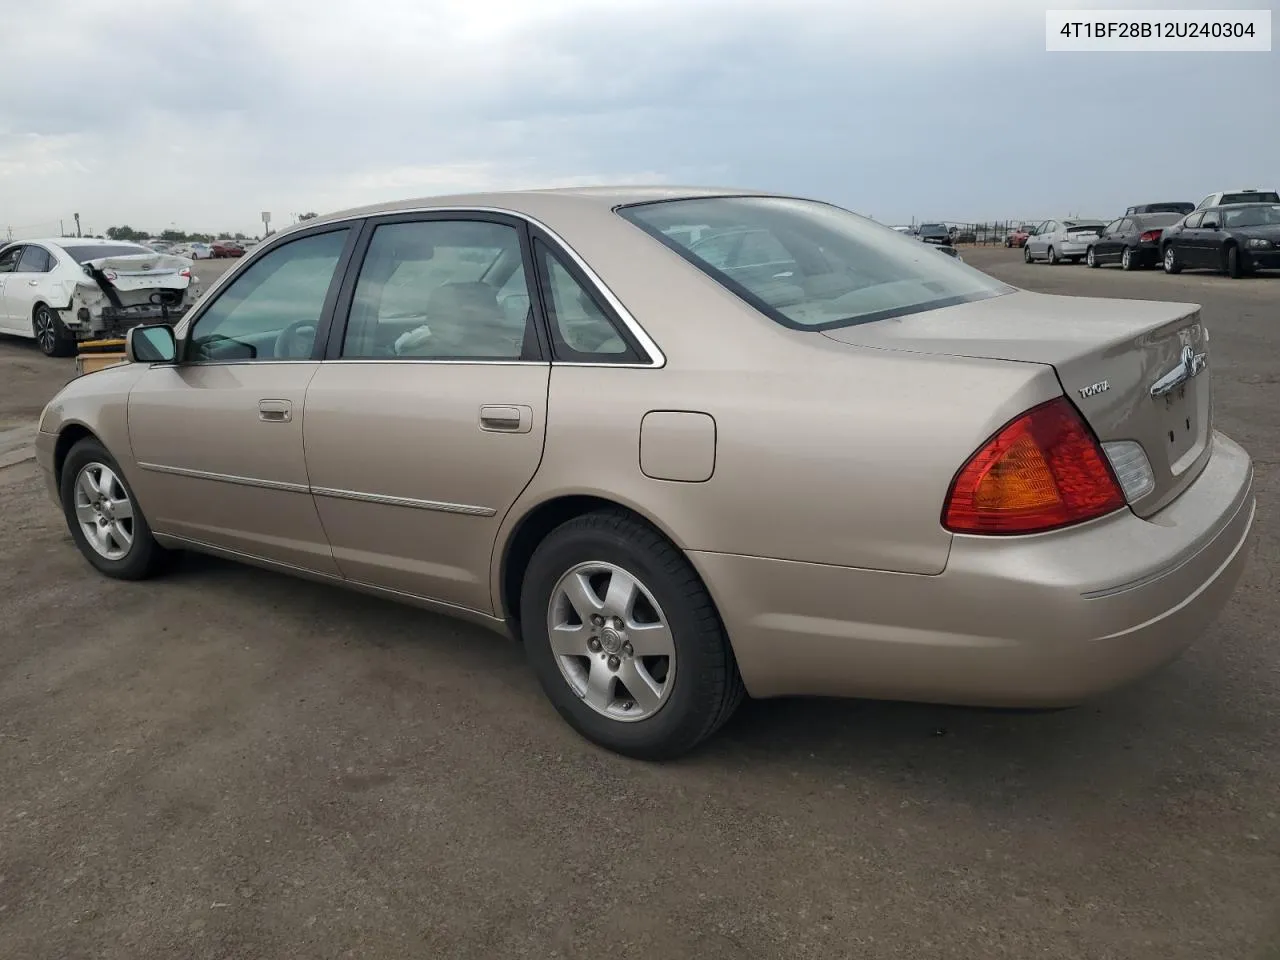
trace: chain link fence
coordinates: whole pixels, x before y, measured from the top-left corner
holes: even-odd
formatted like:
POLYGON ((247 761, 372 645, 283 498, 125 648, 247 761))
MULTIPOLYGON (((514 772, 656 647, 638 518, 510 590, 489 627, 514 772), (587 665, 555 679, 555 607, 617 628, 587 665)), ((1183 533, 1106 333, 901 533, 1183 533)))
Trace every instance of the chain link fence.
MULTIPOLYGON (((1042 221, 1037 218, 1013 218, 1005 220, 996 220, 981 222, 927 221, 931 223, 943 223, 951 232, 953 244, 961 245, 975 245, 980 246, 1005 245, 1007 236, 1022 227, 1030 227, 1042 221)), ((913 231, 919 227, 920 223, 892 225, 896 229, 913 231)))

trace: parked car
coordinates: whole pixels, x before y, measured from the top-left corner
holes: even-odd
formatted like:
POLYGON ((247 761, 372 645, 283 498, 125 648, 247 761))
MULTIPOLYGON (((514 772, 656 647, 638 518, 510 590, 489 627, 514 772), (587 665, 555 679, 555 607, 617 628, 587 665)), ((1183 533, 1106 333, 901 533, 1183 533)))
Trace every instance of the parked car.
POLYGON ((176 321, 194 300, 189 260, 157 253, 137 243, 89 238, 58 238, 16 242, 0 247, 0 332, 34 339, 42 352, 53 358, 73 355, 78 339, 117 335, 122 336, 128 326, 166 316, 176 321))
POLYGON ((225 274, 177 327, 155 324, 129 331, 126 363, 69 382, 42 412, 36 458, 81 555, 102 574, 132 581, 160 572, 172 549, 208 552, 420 604, 518 637, 555 709, 583 736, 624 754, 675 757, 717 730, 743 698, 813 694, 1035 707, 1074 704, 1153 670, 1194 640, 1231 595, 1244 563, 1255 512, 1251 460, 1212 420, 1209 343, 1195 304, 1051 296, 1018 290, 947 256, 921 257, 918 241, 824 202, 700 189, 622 187, 471 195, 385 204, 316 218, 278 233, 225 274), (768 275, 698 254, 688 224, 786 250, 791 270, 768 275))
POLYGON ((1004 245, 1008 248, 1019 248, 1025 245, 1027 239, 1034 227, 1032 224, 1022 224, 1017 227, 1009 230, 1006 234, 1004 241, 1004 245))
POLYGON ((1195 205, 1190 202, 1157 202, 1130 206, 1125 212, 1125 216, 1137 214, 1154 214, 1175 213, 1181 215, 1185 215, 1195 210, 1195 205))
POLYGON ((1161 263, 1161 239, 1164 228, 1180 221, 1182 217, 1177 213, 1153 213, 1142 215, 1127 215, 1108 224, 1101 232, 1097 240, 1088 247, 1086 254, 1086 264, 1094 268, 1110 263, 1119 263, 1124 270, 1143 269, 1161 263))
POLYGON ((1194 210, 1199 210, 1223 205, 1245 203, 1280 203, 1280 193, 1252 188, 1241 188, 1236 190, 1222 191, 1211 194, 1202 199, 1194 210))
POLYGON ((1175 274, 1186 268, 1216 269, 1236 279, 1260 269, 1280 268, 1280 203, 1252 203, 1210 207, 1191 214, 1166 230, 1161 242, 1162 262, 1166 273, 1175 274))
POLYGON ((215 258, 237 258, 243 256, 245 251, 239 242, 232 240, 217 240, 211 246, 211 256, 215 258))
POLYGON ((1077 218, 1063 218, 1041 222, 1023 245, 1025 262, 1029 263, 1042 258, 1052 265, 1065 260, 1076 263, 1085 256, 1089 245, 1097 239, 1098 233, 1105 225, 1105 221, 1077 218))
POLYGON ((949 245, 953 242, 950 229, 943 223, 928 223, 919 225, 916 231, 916 236, 923 242, 932 244, 949 245))

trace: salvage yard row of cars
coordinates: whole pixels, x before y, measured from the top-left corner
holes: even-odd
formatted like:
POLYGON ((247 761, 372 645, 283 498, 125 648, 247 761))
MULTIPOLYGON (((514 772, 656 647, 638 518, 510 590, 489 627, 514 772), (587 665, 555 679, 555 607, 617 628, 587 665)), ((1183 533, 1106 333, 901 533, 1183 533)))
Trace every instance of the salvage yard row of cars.
POLYGON ((1216 270, 1237 279, 1261 270, 1280 268, 1280 193, 1248 189, 1220 192, 1206 197, 1198 206, 1176 202, 1146 204, 1130 207, 1123 216, 1111 221, 1067 217, 1049 220, 1011 232, 1005 245, 1023 247, 1025 262, 1044 261, 1050 264, 1085 261, 1092 268, 1114 263, 1129 271, 1161 265, 1167 274, 1176 274, 1187 268, 1216 270))
POLYGON ((455 196, 366 207, 310 220, 271 237, 224 275, 176 323, 146 322, 127 331, 127 362, 69 381, 40 415, 35 457, 80 554, 102 575, 137 581, 163 572, 177 551, 200 551, 405 601, 477 623, 518 640, 551 704, 581 735, 620 753, 651 759, 679 756, 715 732, 746 696, 824 695, 1008 706, 1068 706, 1137 678, 1180 654, 1226 603, 1240 577, 1255 513, 1251 457, 1214 425, 1211 343, 1196 305, 1044 295, 1016 289, 951 257, 923 253, 919 240, 825 203, 752 192, 631 186, 455 196))

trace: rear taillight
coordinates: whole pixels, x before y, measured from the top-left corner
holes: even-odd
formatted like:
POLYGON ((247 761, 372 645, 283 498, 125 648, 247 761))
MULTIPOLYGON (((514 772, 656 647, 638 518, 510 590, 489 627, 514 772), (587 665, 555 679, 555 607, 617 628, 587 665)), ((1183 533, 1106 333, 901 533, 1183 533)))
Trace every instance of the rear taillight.
POLYGON ((1031 409, 1005 426, 968 460, 953 480, 943 512, 943 525, 952 532, 997 535, 1041 532, 1094 519, 1125 506, 1125 495, 1094 434, 1065 396, 1031 409))
POLYGON ((1154 230, 1144 231, 1140 236, 1140 241, 1148 243, 1155 242, 1159 240, 1162 234, 1162 230, 1158 229, 1154 230))
POLYGON ((179 271, 179 276, 190 279, 191 275, 191 272, 189 268, 185 268, 179 271))

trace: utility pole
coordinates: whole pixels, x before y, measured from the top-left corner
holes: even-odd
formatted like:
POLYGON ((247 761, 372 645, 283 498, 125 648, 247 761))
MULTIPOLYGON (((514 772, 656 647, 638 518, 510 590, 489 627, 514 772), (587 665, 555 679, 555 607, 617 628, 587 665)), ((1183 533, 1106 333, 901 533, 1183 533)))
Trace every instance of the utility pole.
POLYGON ((60 218, 59 227, 59 236, 64 238, 65 234, 64 221, 60 218))
POLYGON ((76 225, 76 235, 79 239, 82 235, 80 224, 80 217, 79 213, 75 213, 74 217, 76 225))

